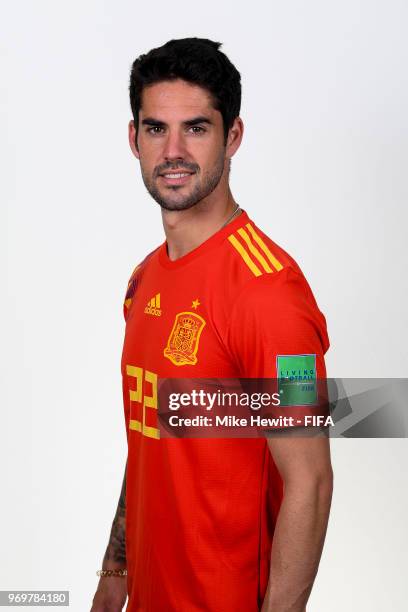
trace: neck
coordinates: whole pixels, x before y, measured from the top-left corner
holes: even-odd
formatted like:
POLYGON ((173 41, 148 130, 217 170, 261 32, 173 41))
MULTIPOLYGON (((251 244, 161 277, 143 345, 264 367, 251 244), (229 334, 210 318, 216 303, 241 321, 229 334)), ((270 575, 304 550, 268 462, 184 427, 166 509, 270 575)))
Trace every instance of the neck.
MULTIPOLYGON (((207 198, 187 210, 179 211, 169 211, 162 208, 162 213, 163 225, 166 237, 168 249, 168 257, 173 261, 185 255, 197 247, 219 230, 230 218, 237 206, 229 187, 224 198, 219 198, 215 201, 211 201, 207 198)), ((237 217, 235 215, 231 221, 237 217)))

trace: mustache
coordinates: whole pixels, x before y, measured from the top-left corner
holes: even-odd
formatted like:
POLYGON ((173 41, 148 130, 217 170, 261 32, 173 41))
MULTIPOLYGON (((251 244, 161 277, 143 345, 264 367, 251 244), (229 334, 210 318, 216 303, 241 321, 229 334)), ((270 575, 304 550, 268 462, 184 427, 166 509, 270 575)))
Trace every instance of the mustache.
POLYGON ((159 175, 171 170, 178 170, 182 171, 185 170, 191 172, 199 172, 200 168, 198 164, 185 162, 167 162, 156 167, 153 174, 154 178, 157 178, 159 175))

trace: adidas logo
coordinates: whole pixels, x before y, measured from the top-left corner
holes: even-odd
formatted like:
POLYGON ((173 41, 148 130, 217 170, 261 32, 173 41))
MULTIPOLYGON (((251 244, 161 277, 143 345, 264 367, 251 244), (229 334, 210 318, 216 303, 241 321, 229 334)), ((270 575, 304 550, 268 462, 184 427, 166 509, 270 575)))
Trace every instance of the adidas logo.
POLYGON ((161 316, 162 312, 160 308, 160 293, 159 293, 154 296, 154 297, 150 299, 147 305, 144 310, 144 313, 149 314, 155 316, 161 316))

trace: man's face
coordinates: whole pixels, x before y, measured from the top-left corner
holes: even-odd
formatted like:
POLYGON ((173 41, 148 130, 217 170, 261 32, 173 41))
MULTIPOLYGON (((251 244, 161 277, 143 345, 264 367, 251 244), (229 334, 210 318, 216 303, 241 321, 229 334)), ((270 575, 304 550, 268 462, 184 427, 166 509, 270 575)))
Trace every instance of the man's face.
POLYGON ((148 191, 161 207, 168 210, 185 210, 195 205, 215 190, 221 179, 227 180, 229 161, 226 157, 227 150, 224 140, 223 122, 221 113, 213 108, 211 95, 203 88, 178 79, 173 81, 166 81, 146 87, 143 91, 137 138, 137 148, 134 144, 135 129, 132 121, 130 125, 130 139, 133 152, 139 158, 143 180, 148 191))

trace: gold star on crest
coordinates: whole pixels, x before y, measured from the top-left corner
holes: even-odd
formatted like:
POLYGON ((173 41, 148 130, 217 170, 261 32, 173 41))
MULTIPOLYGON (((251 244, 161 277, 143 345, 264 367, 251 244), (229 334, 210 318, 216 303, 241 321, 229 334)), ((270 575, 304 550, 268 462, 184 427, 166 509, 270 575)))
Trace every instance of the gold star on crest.
POLYGON ((192 303, 192 308, 197 309, 200 304, 200 303, 198 298, 196 298, 192 303))

